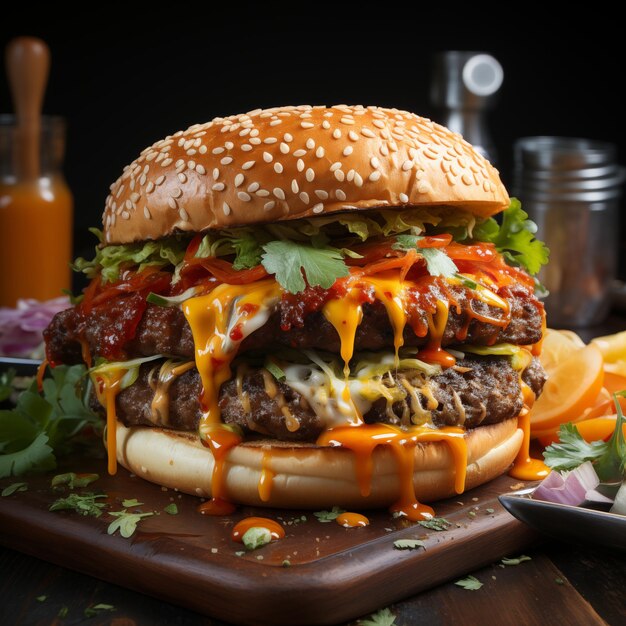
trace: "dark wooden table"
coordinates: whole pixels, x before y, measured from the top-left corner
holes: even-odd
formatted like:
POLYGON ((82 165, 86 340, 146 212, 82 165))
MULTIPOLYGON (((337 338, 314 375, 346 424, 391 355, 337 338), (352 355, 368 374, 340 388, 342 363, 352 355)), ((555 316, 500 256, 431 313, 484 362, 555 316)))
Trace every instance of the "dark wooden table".
MULTIPOLYGON (((626 625, 626 555, 615 554, 596 548, 566 545, 551 540, 528 552, 532 559, 517 566, 503 568, 495 563, 476 572, 475 576, 485 583, 478 591, 467 591, 450 582, 389 607, 398 626, 425 624, 432 626, 450 624, 551 624, 584 625, 601 624, 626 625)), ((226 626, 225 623, 123 588, 48 563, 5 548, 0 548, 0 623, 6 626, 47 625, 64 626, 77 624, 123 626, 226 626), (84 616, 85 609, 99 603, 113 605, 116 610, 90 618, 84 616), (62 607, 67 607, 66 618, 57 618, 62 607), (46 595, 44 602, 36 599, 46 595)))

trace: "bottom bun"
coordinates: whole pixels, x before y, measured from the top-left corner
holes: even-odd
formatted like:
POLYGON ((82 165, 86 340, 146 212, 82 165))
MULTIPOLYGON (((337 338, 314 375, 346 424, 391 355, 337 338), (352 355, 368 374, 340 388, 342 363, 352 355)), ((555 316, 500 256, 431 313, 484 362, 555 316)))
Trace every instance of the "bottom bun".
MULTIPOLYGON (((336 505, 354 508, 386 507, 399 499, 400 487, 396 460, 391 449, 383 444, 373 451, 373 467, 370 496, 365 497, 361 494, 356 478, 354 455, 349 449, 264 440, 246 442, 235 447, 228 454, 224 469, 227 498, 235 503, 286 508, 321 508, 336 505), (269 495, 262 501, 259 492, 259 485, 263 471, 266 477, 273 473, 269 495)), ((209 450, 201 444, 197 434, 149 427, 126 427, 118 422, 117 431, 117 458, 119 463, 135 474, 149 481, 193 495, 210 497, 214 459, 209 450)), ((516 456, 522 441, 522 431, 517 428, 517 417, 498 424, 483 426, 467 432, 468 467, 465 488, 471 489, 504 473, 516 456)), ((445 442, 418 443, 415 449, 415 468, 413 479, 416 496, 420 501, 429 502, 454 495, 455 464, 451 450, 445 442)))

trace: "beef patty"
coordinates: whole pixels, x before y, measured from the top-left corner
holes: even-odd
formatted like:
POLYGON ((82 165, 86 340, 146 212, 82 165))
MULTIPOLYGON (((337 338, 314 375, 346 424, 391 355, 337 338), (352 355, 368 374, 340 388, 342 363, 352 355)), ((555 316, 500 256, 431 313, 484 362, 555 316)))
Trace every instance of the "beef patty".
MULTIPOLYGON (((517 415, 522 408, 519 377, 506 357, 468 357, 458 360, 457 366, 427 380, 419 371, 399 371, 385 376, 387 386, 415 390, 415 396, 407 392, 405 398, 388 405, 384 398, 378 399, 364 415, 365 422, 379 422, 407 426, 414 422, 417 408, 412 402, 420 402, 419 412, 430 409, 430 420, 437 426, 463 426, 467 428, 496 423, 517 415)), ((223 422, 238 425, 246 432, 283 440, 314 441, 324 428, 322 422, 302 395, 283 382, 276 381, 266 370, 240 371, 239 384, 235 377, 223 384, 218 398, 223 422)), ((165 400, 153 404, 160 364, 149 363, 142 365, 137 382, 117 396, 117 417, 127 425, 154 425, 183 430, 196 430, 201 414, 199 400, 202 384, 196 368, 190 369, 172 382, 165 400)), ((536 358, 523 373, 523 379, 538 396, 545 381, 545 374, 536 358)))

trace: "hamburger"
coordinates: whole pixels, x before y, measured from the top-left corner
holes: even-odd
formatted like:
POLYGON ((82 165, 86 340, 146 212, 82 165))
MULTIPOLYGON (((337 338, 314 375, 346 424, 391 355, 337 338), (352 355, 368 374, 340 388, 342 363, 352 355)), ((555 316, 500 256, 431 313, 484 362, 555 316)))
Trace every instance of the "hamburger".
POLYGON ((145 149, 110 188, 94 259, 78 259, 74 266, 91 280, 78 304, 56 316, 44 334, 49 364, 85 362, 90 368, 97 406, 106 416, 109 472, 119 463, 146 480, 210 499, 215 512, 228 510, 228 503, 302 508, 391 506, 397 513, 417 519, 433 515, 426 503, 461 492, 503 474, 517 456, 523 439, 522 422, 546 378, 537 359, 546 318, 532 276, 548 258, 518 202, 510 200, 496 170, 459 135, 415 114, 393 109, 344 105, 281 107, 212 120, 175 133, 145 149), (505 211, 500 224, 491 216, 505 211))

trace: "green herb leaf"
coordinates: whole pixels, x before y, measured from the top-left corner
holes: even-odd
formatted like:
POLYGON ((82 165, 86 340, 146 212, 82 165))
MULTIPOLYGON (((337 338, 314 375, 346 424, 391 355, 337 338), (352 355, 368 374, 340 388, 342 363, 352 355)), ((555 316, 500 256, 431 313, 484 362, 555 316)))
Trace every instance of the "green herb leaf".
POLYGON ((76 473, 71 472, 54 476, 51 481, 51 486, 55 487, 63 485, 67 485, 72 490, 76 488, 82 488, 87 486, 93 482, 99 479, 99 475, 94 473, 77 475, 76 473))
POLYGON ((613 398, 616 409, 616 424, 611 439, 607 442, 604 454, 598 458, 594 466, 596 472, 601 481, 606 482, 619 482, 626 478, 624 475, 624 470, 626 463, 626 442, 624 438, 623 429, 624 417, 618 397, 626 397, 626 391, 622 391, 613 394, 613 398))
POLYGON ((178 508, 176 504, 177 503, 171 503, 165 507, 164 508, 164 512, 168 513, 170 515, 177 515, 178 513, 178 508))
POLYGON ((268 273, 275 275, 277 280, 283 288, 292 293, 299 293, 305 289, 306 285, 304 276, 310 286, 320 286, 324 288, 330 288, 338 278, 349 275, 349 271, 342 257, 341 251, 330 246, 316 247, 303 243, 286 241, 271 241, 263 246, 262 263, 268 273))
POLYGON ((480 589, 484 584, 475 577, 471 575, 466 578, 458 580, 454 584, 463 588, 467 590, 472 590, 472 591, 480 589))
POLYGON ((98 495, 91 493, 78 494, 72 492, 68 497, 58 499, 49 507, 49 511, 72 510, 81 515, 99 517, 102 515, 102 509, 107 505, 103 502, 97 502, 98 499, 107 498, 104 494, 98 495))
POLYGON ((437 531, 445 531, 452 524, 444 518, 433 517, 433 518, 426 520, 422 520, 418 522, 421 526, 429 529, 437 531))
POLYGON ((537 227, 535 223, 528 219, 528 214, 521 209, 521 204, 517 199, 513 198, 509 207, 503 212, 502 224, 498 225, 497 220, 490 218, 473 229, 473 238, 480 241, 492 242, 499 251, 511 265, 524 267, 530 274, 536 274, 548 261, 549 251, 543 242, 535 238, 537 227))
POLYGON ((267 360, 265 363, 265 367, 276 380, 281 381, 285 380, 286 376, 285 372, 272 360, 267 360))
POLYGON ((22 492, 27 491, 28 487, 27 483, 23 482, 17 482, 8 486, 3 489, 0 495, 2 497, 7 497, 12 495, 17 492, 22 492))
POLYGON ((241 229, 236 237, 232 238, 231 243, 235 251, 236 256, 233 262, 233 268, 237 270, 244 269, 250 269, 260 264, 263 250, 257 238, 252 230, 245 230, 241 229))
POLYGON ((506 566, 516 566, 520 564, 525 561, 529 561, 532 560, 530 556, 522 555, 516 558, 509 558, 505 557, 501 559, 501 563, 506 566))
POLYGON ((560 425, 559 432, 559 442, 551 444, 544 450, 543 454, 545 463, 552 469, 557 471, 570 470, 575 468, 587 461, 594 461, 602 457, 606 452, 608 448, 608 444, 603 441, 586 442, 572 423, 565 423, 560 425))
POLYGON ((34 598, 39 602, 44 602, 47 598, 49 596, 45 595, 41 595, 34 598))
POLYGON ((8 399, 13 391, 12 382, 14 378, 16 373, 15 369, 11 368, 1 373, 0 374, 0 403, 8 399))
POLYGON ((564 585, 565 583, 564 579, 560 577, 556 577, 555 579, 555 583, 559 585, 564 585))
POLYGON ((138 513, 129 513, 125 508, 124 510, 115 512, 109 512, 109 515, 118 518, 109 524, 107 530, 107 534, 111 535, 119 530, 121 537, 128 538, 133 535, 137 528, 138 523, 144 518, 154 515, 154 512, 138 513))
POLYGON ((246 531, 242 537, 243 544, 247 550, 251 551, 261 547, 270 543, 272 539, 271 533, 267 528, 261 527, 251 527, 246 531))
POLYGON ((393 249, 407 251, 416 249, 425 260, 427 269, 430 275, 435 276, 440 276, 449 277, 458 275, 458 269, 452 260, 443 250, 436 248, 422 248, 418 247, 418 242, 424 237, 413 235, 397 235, 396 242, 392 247, 393 249))
POLYGON ((134 498, 130 499, 125 499, 122 501, 122 505, 124 508, 128 508, 137 507, 143 505, 143 503, 134 498))
POLYGON ((67 606, 62 606, 59 610, 57 616, 58 618, 62 619, 66 617, 67 617, 69 610, 67 606))
POLYGON ((423 541, 415 539, 403 539, 394 541, 394 548, 401 550, 411 550, 415 549, 424 548, 425 550, 425 545, 423 541))
POLYGON ((68 442, 83 430, 88 423, 98 427, 102 422, 101 418, 89 408, 89 397, 91 384, 83 365, 75 366, 59 366, 50 370, 53 376, 44 380, 42 394, 38 393, 35 382, 20 395, 15 409, 0 411, 0 477, 19 476, 31 471, 43 471, 56 467, 56 456, 68 452, 68 442))
POLYGON ((326 510, 319 511, 314 513, 315 516, 320 522, 325 523, 333 521, 340 515, 346 512, 345 510, 337 506, 333 506, 333 507, 330 511, 326 510))
POLYGON ((106 611, 108 612, 115 611, 116 607, 112 605, 100 603, 95 605, 87 607, 84 611, 84 616, 89 618, 98 615, 98 614, 106 611))
POLYGON ((395 617, 389 608, 383 608, 364 619, 358 621, 358 626, 396 626, 395 617))

